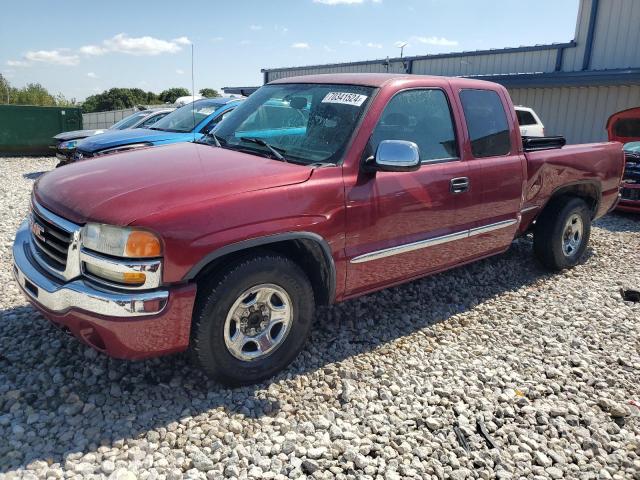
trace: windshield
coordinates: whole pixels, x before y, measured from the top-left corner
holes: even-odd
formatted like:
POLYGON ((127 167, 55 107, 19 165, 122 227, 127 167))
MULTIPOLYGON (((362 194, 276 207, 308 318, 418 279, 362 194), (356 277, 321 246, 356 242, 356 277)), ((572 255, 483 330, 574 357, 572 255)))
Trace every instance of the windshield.
POLYGON ((194 102, 177 109, 163 118, 153 125, 153 130, 160 130, 178 132, 191 132, 201 121, 225 105, 205 100, 194 102))
POLYGON ((143 112, 138 112, 126 117, 113 125, 110 129, 120 130, 129 128, 135 124, 143 118, 149 115, 149 112, 141 111, 143 112))
POLYGON ((254 93, 236 109, 232 115, 218 126, 214 132, 223 147, 250 151, 267 155, 275 149, 283 155, 286 160, 308 164, 322 162, 337 163, 347 143, 373 92, 373 88, 353 85, 299 84, 277 84, 262 87, 254 93))

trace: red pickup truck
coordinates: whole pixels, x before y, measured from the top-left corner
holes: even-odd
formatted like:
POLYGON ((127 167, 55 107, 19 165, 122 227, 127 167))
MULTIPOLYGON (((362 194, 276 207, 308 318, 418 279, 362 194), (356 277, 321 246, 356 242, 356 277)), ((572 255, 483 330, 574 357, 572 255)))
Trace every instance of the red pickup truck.
POLYGON ((305 344, 316 305, 338 302, 503 252, 517 236, 533 231, 535 254, 544 265, 556 270, 577 265, 587 246, 592 221, 616 207, 624 162, 620 143, 607 143, 553 148, 556 138, 522 142, 510 96, 502 86, 484 81, 409 75, 348 74, 308 76, 275 81, 258 90, 201 142, 142 149, 78 163, 43 175, 34 187, 30 217, 18 230, 13 249, 16 278, 27 297, 49 319, 96 349, 119 358, 136 359, 189 350, 196 363, 210 375, 228 384, 248 384, 270 377, 288 365, 305 344))

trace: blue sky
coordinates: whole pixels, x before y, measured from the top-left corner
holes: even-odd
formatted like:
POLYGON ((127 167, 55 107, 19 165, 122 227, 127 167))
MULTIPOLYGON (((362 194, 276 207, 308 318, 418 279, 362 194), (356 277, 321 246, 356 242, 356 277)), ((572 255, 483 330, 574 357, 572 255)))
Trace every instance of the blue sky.
POLYGON ((4 2, 0 32, 0 71, 15 87, 39 81, 52 92, 79 99, 111 87, 137 87, 158 92, 172 86, 191 87, 190 42, 195 46, 195 88, 262 84, 261 68, 292 66, 391 57, 399 55, 398 42, 408 42, 404 55, 413 55, 516 46, 568 41, 573 39, 579 0, 282 0, 189 1, 183 2, 156 0, 152 2, 128 1, 88 2, 84 0, 25 0, 4 2))

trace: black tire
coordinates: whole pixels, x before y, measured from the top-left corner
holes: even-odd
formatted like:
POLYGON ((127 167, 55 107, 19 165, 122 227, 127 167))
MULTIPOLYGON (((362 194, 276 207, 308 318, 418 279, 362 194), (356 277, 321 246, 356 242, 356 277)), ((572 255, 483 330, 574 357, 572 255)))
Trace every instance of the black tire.
POLYGON ((550 202, 536 221, 534 236, 534 251, 538 259, 546 268, 557 271, 575 266, 580 260, 587 248, 590 236, 592 212, 584 200, 574 197, 561 197, 550 202), (582 231, 580 243, 567 252, 563 247, 563 243, 567 224, 571 218, 575 219, 577 215, 582 223, 582 231))
POLYGON ((313 289, 307 277, 300 267, 287 257, 276 254, 265 253, 261 255, 242 259, 227 267, 224 272, 200 286, 193 317, 190 347, 190 354, 196 365, 204 370, 207 375, 227 385, 234 386, 254 384, 271 377, 289 365, 302 349, 310 331, 315 307, 313 289), (261 284, 275 284, 287 292, 292 304, 292 319, 288 333, 279 346, 266 357, 249 361, 241 360, 232 354, 225 343, 224 332, 227 315, 244 291, 261 284))

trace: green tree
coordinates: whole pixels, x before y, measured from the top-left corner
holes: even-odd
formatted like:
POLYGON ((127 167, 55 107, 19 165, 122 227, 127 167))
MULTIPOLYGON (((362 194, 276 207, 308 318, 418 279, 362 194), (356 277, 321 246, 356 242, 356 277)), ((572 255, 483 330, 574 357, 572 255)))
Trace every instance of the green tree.
POLYGON ((219 97, 220 95, 218 91, 214 89, 210 88, 204 88, 199 91, 200 95, 201 95, 206 98, 210 98, 219 97))
POLYGON ((185 88, 179 87, 175 87, 163 91, 159 94, 159 98, 162 102, 167 103, 174 103, 177 98, 190 95, 190 91, 185 88))
POLYGON ((56 100, 40 83, 29 83, 27 86, 16 90, 11 101, 11 103, 22 105, 56 106, 56 100))
POLYGON ((0 72, 0 103, 7 103, 11 100, 12 94, 12 88, 10 84, 6 79, 0 72))

